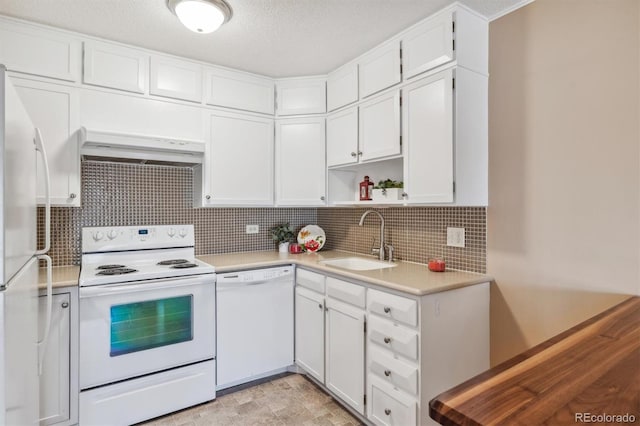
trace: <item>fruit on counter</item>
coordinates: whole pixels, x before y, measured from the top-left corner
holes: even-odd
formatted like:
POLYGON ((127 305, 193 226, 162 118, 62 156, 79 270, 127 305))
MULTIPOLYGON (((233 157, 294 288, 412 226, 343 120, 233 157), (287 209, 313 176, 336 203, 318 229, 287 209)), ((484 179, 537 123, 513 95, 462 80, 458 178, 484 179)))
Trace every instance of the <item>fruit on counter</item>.
POLYGON ((430 258, 428 262, 428 268, 430 271, 437 272, 444 272, 446 268, 446 265, 444 259, 440 258, 430 258))

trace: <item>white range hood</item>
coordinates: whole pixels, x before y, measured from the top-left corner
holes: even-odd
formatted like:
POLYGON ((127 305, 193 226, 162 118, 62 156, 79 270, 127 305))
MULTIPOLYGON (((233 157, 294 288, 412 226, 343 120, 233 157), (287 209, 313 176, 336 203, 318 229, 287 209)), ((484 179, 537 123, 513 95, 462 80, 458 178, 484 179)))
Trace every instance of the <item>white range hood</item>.
POLYGON ((80 154, 83 160, 95 160, 128 162, 148 164, 160 164, 193 165, 202 163, 205 151, 205 146, 204 142, 165 138, 153 136, 121 133, 93 130, 82 127, 79 131, 80 154))

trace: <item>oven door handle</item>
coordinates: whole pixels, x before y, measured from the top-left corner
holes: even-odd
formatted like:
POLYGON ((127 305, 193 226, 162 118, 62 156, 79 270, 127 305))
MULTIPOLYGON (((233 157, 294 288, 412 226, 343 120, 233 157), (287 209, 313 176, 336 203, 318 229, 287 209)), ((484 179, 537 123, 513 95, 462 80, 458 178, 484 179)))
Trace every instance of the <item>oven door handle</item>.
POLYGON ((199 285, 204 286, 214 285, 216 279, 212 276, 198 276, 200 277, 187 279, 183 278, 174 278, 159 280, 155 280, 152 282, 135 282, 122 284, 100 285, 85 287, 81 287, 79 293, 80 298, 98 297, 150 291, 172 288, 190 287, 199 285))

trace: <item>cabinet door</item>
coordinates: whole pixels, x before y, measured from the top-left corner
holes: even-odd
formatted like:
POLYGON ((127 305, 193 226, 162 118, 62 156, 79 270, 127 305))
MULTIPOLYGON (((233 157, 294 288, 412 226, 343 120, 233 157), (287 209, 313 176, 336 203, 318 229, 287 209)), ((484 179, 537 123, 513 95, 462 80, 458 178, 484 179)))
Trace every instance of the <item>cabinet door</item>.
POLYGON ((158 56, 152 56, 150 62, 150 94, 189 101, 200 102, 202 98, 202 68, 199 64, 158 56))
POLYGON ((276 204, 280 206, 320 206, 325 205, 326 189, 325 142, 325 118, 308 118, 306 119, 294 119, 278 121, 276 125, 276 204))
POLYGON ((453 17, 452 12, 447 12, 432 18, 419 25, 405 35, 402 40, 403 60, 403 77, 405 80, 454 59, 453 36, 453 17))
POLYGON ((0 63, 4 64, 8 70, 75 82, 79 77, 81 50, 79 41, 57 32, 24 24, 0 20, 0 63))
POLYGON ((273 80, 239 72, 221 69, 210 69, 206 71, 206 94, 205 102, 210 105, 225 107, 268 114, 274 114, 274 84, 273 80))
POLYGON ((369 96, 386 88, 393 86, 401 81, 401 73, 400 69, 401 65, 400 56, 400 41, 398 40, 386 44, 377 48, 362 58, 359 62, 359 88, 361 98, 369 96))
POLYGON ((254 116, 219 112, 211 115, 209 162, 211 180, 210 193, 205 195, 205 201, 207 205, 240 205, 267 206, 273 204, 274 139, 273 120, 254 116))
POLYGON ((353 107, 328 116, 327 119, 327 167, 357 163, 358 159, 358 107, 353 107))
POLYGON ((404 180, 409 203, 453 202, 453 116, 452 97, 453 75, 451 70, 447 70, 419 81, 403 89, 403 132, 405 139, 404 180))
POLYGON ((326 113, 326 79, 323 78, 319 79, 316 78, 312 79, 305 78, 299 79, 281 80, 276 82, 277 102, 277 115, 282 116, 322 113, 326 113))
POLYGON ((84 68, 83 83, 137 93, 144 93, 146 86, 146 78, 148 71, 148 55, 141 51, 110 44, 93 41, 84 41, 84 68))
POLYGON ((326 302, 327 309, 326 318, 326 386, 341 399, 359 413, 364 415, 364 399, 365 391, 364 372, 365 368, 364 353, 364 326, 365 316, 364 311, 335 300, 328 298, 326 302))
POLYGON ((332 111, 343 106, 350 104, 358 100, 358 64, 349 64, 338 69, 328 75, 327 84, 327 110, 332 111))
MULTIPOLYGON (((51 201, 53 205, 64 206, 80 206, 80 164, 76 131, 79 127, 78 120, 78 96, 77 89, 66 86, 13 78, 13 82, 20 97, 35 126, 40 129, 47 153, 51 184, 51 201)), ((38 203, 44 203, 44 178, 42 174, 43 168, 40 155, 38 158, 37 170, 38 178, 38 203)))
MULTIPOLYGON (((53 295, 52 314, 50 331, 43 363, 42 373, 40 377, 40 425, 48 425, 62 422, 70 418, 70 312, 69 306, 70 302, 70 293, 53 295)), ((40 340, 44 331, 47 309, 46 296, 40 296, 39 301, 40 340)))
POLYGON ((295 343, 296 363, 308 373, 322 383, 325 381, 325 346, 324 323, 325 319, 324 306, 324 296, 300 287, 296 287, 295 312, 295 343))
POLYGON ((400 93, 395 91, 376 98, 366 103, 360 105, 360 124, 359 128, 360 132, 360 161, 367 161, 401 154, 400 129, 400 93))

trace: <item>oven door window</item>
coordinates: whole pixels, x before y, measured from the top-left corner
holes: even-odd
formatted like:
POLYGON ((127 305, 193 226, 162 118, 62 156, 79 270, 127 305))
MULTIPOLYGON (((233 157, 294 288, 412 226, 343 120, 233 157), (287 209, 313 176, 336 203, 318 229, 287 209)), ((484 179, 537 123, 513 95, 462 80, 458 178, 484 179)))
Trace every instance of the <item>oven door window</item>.
POLYGON ((111 331, 110 356, 112 357, 193 340, 193 295, 184 296, 110 306, 111 331))

